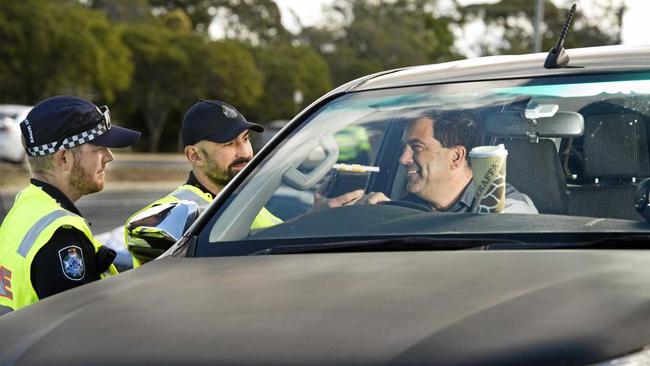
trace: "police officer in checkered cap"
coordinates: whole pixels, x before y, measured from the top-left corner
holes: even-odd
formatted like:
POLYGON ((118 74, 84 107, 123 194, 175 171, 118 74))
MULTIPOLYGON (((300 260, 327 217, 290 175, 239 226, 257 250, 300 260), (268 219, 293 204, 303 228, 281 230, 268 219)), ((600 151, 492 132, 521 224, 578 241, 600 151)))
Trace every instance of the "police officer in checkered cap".
POLYGON ((45 100, 36 105, 20 125, 31 177, 30 185, 19 193, 12 208, 0 227, 0 314, 19 309, 50 295, 117 273, 112 263, 116 253, 95 240, 88 224, 74 204, 82 196, 103 190, 105 180, 106 165, 114 159, 110 148, 128 147, 140 138, 139 132, 112 125, 108 107, 99 107, 84 99, 71 96, 56 96, 45 100))

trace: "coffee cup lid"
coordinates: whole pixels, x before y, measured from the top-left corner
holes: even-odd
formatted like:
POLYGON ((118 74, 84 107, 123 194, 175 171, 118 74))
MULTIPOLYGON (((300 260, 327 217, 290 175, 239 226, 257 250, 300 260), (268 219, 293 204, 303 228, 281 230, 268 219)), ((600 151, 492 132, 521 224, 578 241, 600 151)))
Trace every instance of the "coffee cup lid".
POLYGON ((482 158, 499 156, 499 157, 503 156, 504 157, 508 155, 508 152, 503 144, 501 144, 494 146, 479 146, 475 147, 470 151, 469 156, 475 158, 482 158))

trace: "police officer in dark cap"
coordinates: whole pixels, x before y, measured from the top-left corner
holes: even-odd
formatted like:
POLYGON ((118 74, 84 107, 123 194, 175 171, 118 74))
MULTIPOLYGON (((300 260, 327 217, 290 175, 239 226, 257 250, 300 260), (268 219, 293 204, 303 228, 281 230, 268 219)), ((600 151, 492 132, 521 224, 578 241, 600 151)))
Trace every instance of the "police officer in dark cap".
MULTIPOLYGON (((221 101, 215 100, 201 100, 193 105, 187 110, 183 120, 181 133, 185 156, 191 165, 192 169, 186 182, 168 195, 156 201, 137 212, 127 220, 126 228, 131 219, 144 210, 157 205, 185 200, 195 201, 201 208, 207 206, 213 199, 234 176, 246 166, 253 156, 253 150, 249 139, 251 130, 257 132, 263 132, 263 126, 248 121, 233 107, 221 101)), ((257 229, 275 225, 283 222, 266 209, 262 207, 250 229, 257 229)), ((134 268, 141 264, 134 257, 134 268)))
POLYGON ((95 240, 88 224, 74 204, 82 196, 103 190, 105 180, 106 164, 114 159, 110 149, 130 146, 140 138, 139 132, 111 125, 110 113, 107 107, 99 107, 88 101, 74 96, 56 96, 45 100, 36 105, 20 125, 31 176, 30 184, 17 195, 14 205, 0 227, 0 314, 19 309, 50 295, 117 273, 112 263, 116 253, 95 240))

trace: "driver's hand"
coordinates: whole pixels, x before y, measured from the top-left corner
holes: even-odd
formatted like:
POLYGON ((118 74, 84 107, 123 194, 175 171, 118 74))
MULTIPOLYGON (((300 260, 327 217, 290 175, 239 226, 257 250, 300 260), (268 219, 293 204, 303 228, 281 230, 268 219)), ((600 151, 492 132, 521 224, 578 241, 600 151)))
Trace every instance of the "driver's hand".
POLYGON ((318 191, 314 193, 314 209, 315 211, 328 208, 339 207, 345 205, 349 205, 354 204, 362 198, 364 197, 364 190, 356 190, 351 192, 346 193, 337 197, 329 198, 325 197, 322 192, 318 191))
POLYGON ((355 200, 355 204, 370 204, 372 205, 377 204, 382 202, 391 201, 388 197, 387 197, 381 192, 370 192, 369 194, 365 195, 360 199, 356 201, 355 200))

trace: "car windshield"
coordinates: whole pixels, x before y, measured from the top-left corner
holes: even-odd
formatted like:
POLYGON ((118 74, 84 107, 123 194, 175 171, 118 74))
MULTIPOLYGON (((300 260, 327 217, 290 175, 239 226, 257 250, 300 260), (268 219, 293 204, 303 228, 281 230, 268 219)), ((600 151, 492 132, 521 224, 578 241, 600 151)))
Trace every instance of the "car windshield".
POLYGON ((568 233, 647 233, 649 227, 634 207, 637 184, 650 175, 648 126, 650 113, 650 73, 625 73, 440 84, 354 92, 337 97, 311 113, 280 142, 219 208, 204 232, 210 246, 225 242, 287 239, 316 240, 458 235, 515 234, 539 234, 551 241, 568 233), (496 207, 485 198, 492 187, 484 181, 490 166, 491 162, 505 160, 505 194, 496 189, 496 207), (475 146, 491 146, 497 157, 468 157, 475 146), (365 196, 359 197, 358 190, 364 190, 365 196))

